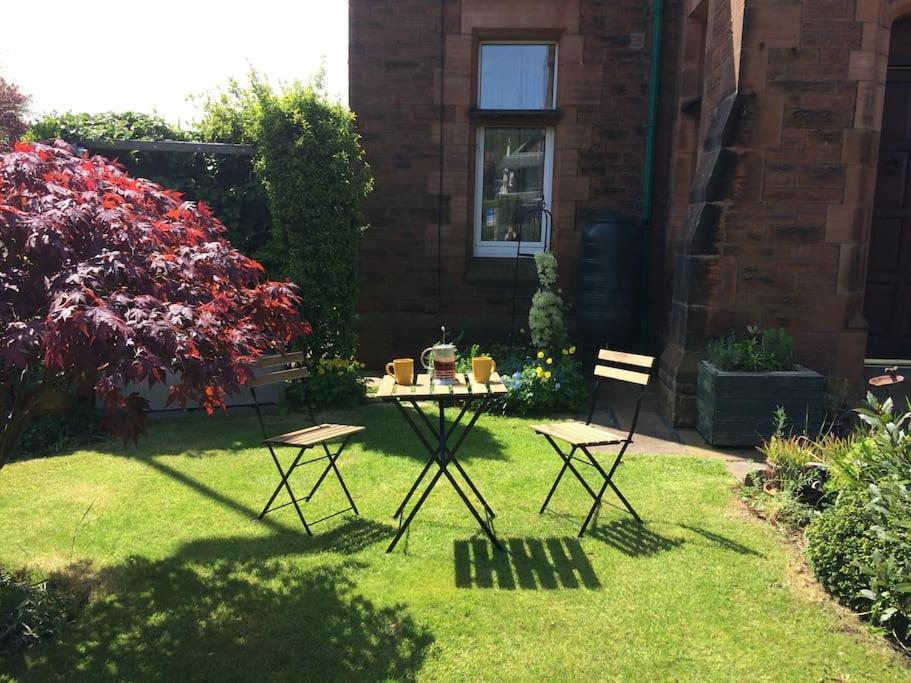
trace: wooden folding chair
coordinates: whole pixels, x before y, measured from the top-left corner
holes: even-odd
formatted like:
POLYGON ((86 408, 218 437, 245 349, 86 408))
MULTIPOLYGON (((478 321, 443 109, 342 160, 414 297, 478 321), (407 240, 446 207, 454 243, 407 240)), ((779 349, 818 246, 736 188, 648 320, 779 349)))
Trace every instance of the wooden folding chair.
POLYGON ((281 382, 306 379, 308 372, 306 367, 291 367, 305 362, 305 354, 301 352, 260 357, 252 363, 254 367, 262 371, 247 383, 249 387, 266 445, 281 479, 257 519, 261 519, 268 513, 293 504, 308 535, 312 535, 311 526, 350 510, 359 515, 358 510, 337 466, 336 462, 348 443, 352 435, 365 430, 365 427, 336 424, 317 424, 305 385, 306 404, 313 426, 271 437, 267 434, 260 406, 256 394, 256 388, 281 382), (298 503, 302 500, 308 503, 331 470, 335 474, 349 503, 349 507, 312 522, 308 524, 298 503), (296 498, 288 479, 297 467, 324 460, 329 461, 306 497, 296 498), (275 452, 275 447, 294 447, 299 449, 289 468, 284 470, 275 452), (321 445, 324 455, 304 461, 300 461, 306 451, 321 445), (283 487, 289 495, 291 502, 271 507, 283 487), (341 444, 336 452, 330 451, 328 443, 341 439, 341 444))
POLYGON ((606 489, 610 487, 637 522, 642 523, 641 519, 613 481, 614 475, 628 446, 632 443, 644 393, 650 378, 649 372, 654 364, 654 357, 601 349, 597 360, 605 365, 596 364, 594 371, 596 384, 586 422, 567 422, 533 425, 534 432, 544 436, 563 461, 563 465, 541 508, 540 513, 544 512, 564 474, 568 469, 578 480, 594 501, 578 535, 583 536, 593 516, 600 505, 606 489), (608 379, 638 386, 638 395, 629 431, 625 433, 591 423, 596 405, 602 379, 608 379), (589 450, 593 447, 615 445, 620 447, 609 470, 605 470, 589 450), (574 466, 574 461, 593 467, 605 480, 597 494, 574 466), (568 443, 572 447, 568 454, 561 450, 555 439, 568 443), (585 459, 575 456, 578 450, 585 455, 585 459), (637 368, 632 370, 621 366, 637 368))

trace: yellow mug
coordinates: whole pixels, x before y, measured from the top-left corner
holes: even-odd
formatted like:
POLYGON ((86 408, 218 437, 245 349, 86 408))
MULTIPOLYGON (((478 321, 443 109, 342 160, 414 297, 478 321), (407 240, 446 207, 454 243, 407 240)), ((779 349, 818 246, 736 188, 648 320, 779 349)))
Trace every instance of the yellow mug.
POLYGON ((407 386, 413 384, 414 376, 414 361, 410 358, 403 358, 401 359, 396 359, 386 365, 386 373, 395 378, 397 384, 407 386))
POLYGON ((478 356, 472 358, 472 368, 475 381, 482 384, 486 384, 489 382, 491 375, 496 369, 495 361, 490 356, 478 356))

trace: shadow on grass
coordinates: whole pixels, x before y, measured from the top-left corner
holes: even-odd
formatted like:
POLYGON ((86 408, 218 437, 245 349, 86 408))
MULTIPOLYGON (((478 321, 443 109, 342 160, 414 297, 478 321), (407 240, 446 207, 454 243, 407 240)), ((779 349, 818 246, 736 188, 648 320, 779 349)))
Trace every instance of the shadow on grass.
MULTIPOLYGON (((370 450, 385 455, 409 458, 424 461, 429 457, 428 451, 417 434, 412 429, 398 408, 391 404, 378 404, 367 414, 370 424, 364 421, 367 430, 363 435, 364 446, 370 450)), ((489 416, 485 414, 480 417, 457 451, 460 461, 467 462, 476 459, 506 459, 505 445, 494 432, 484 426, 484 422, 489 416)), ((415 426, 435 451, 438 443, 438 406, 432 403, 420 403, 426 422, 412 406, 404 407, 415 426)), ((468 409, 447 441, 447 446, 451 449, 455 448, 462 436, 464 428, 473 417, 474 411, 468 409)), ((446 429, 451 430, 461 411, 461 405, 447 406, 445 411, 446 429)))
POLYGON ((714 544, 722 548, 739 554, 756 556, 757 557, 764 557, 764 554, 756 551, 751 548, 719 534, 699 527, 694 527, 681 523, 680 527, 696 533, 714 544))
POLYGON ((413 618, 401 604, 380 606, 359 595, 353 574, 367 565, 351 560, 306 569, 277 556, 282 548, 287 556, 296 552, 276 536, 260 538, 227 538, 199 540, 185 545, 172 557, 157 561, 137 556, 85 579, 103 587, 102 594, 89 602, 74 624, 67 628, 58 640, 38 648, 11 664, 35 680, 47 680, 69 671, 81 678, 108 678, 140 680, 171 678, 243 679, 269 677, 308 680, 349 680, 414 679, 434 639, 432 633, 413 618))
POLYGON ((636 557, 653 555, 666 551, 672 550, 683 543, 683 539, 668 538, 629 518, 613 519, 605 524, 592 525, 587 534, 592 538, 601 541, 619 550, 629 556, 636 557))
MULTIPOLYGON (((340 542, 357 544, 357 538, 371 538, 374 533, 377 537, 390 536, 396 531, 393 527, 355 517, 344 524, 326 533, 311 538, 307 536, 297 517, 292 514, 293 520, 291 527, 268 515, 258 520, 259 511, 237 502, 220 492, 164 463, 152 458, 144 458, 140 461, 160 473, 176 481, 199 494, 243 516, 276 532, 303 536, 313 547, 333 550, 330 539, 336 539, 340 542), (344 539, 343 529, 356 532, 353 541, 344 539)), ((287 492, 282 490, 276 504, 280 507, 287 496, 287 492)), ((306 503, 300 499, 300 505, 307 516, 306 503)), ((323 485, 338 486, 336 482, 329 481, 323 485)), ((276 482, 281 481, 276 471, 276 482)), ((349 552, 356 552, 362 548, 358 548, 349 552)), ((319 520, 307 519, 313 523, 319 520)))
POLYGON ((502 589, 553 590, 560 588, 578 588, 599 589, 601 585, 587 556, 577 538, 513 538, 505 541, 506 551, 498 551, 487 539, 474 539, 470 541, 455 541, 454 546, 455 583, 458 588, 498 588, 502 589))
MULTIPOLYGON (((157 457, 178 456, 199 458, 212 457, 249 450, 261 450, 264 461, 270 460, 263 441, 261 428, 253 410, 234 406, 227 415, 219 414, 210 416, 197 412, 153 416, 149 421, 149 434, 141 439, 138 445, 125 445, 111 440, 99 444, 91 450, 125 457, 157 457)), ((370 403, 352 410, 320 412, 316 416, 318 423, 330 422, 365 426, 366 430, 353 438, 348 448, 359 445, 374 454, 403 457, 424 461, 428 456, 427 451, 396 408, 389 404, 370 403)), ((505 445, 493 431, 484 426, 487 415, 481 417, 459 451, 459 456, 464 462, 476 459, 505 459, 505 445)), ((311 426, 312 422, 306 414, 283 414, 272 408, 263 411, 267 434, 276 435, 311 426)), ((412 408, 407 409, 430 442, 434 438, 412 408)), ((436 407, 431 404, 421 406, 433 425, 437 424, 436 407)), ((453 406, 446 410, 446 420, 450 427, 458 412, 453 406)), ((470 412, 461 420, 459 431, 472 417, 470 412)), ((454 446, 460 435, 457 431, 449 441, 450 447, 454 446)), ((293 454, 293 449, 282 449, 283 453, 293 454)))

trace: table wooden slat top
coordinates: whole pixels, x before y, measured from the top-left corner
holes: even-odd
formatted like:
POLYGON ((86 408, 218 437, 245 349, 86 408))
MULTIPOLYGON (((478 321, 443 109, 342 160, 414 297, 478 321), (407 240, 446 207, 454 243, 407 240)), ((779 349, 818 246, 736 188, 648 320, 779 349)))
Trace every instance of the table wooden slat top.
POLYGON ((371 396, 375 399, 383 399, 432 400, 447 397, 469 398, 473 396, 485 396, 506 394, 507 390, 498 373, 493 372, 487 385, 476 381, 472 373, 465 374, 461 373, 456 373, 456 383, 451 385, 436 385, 431 382, 430 375, 425 373, 418 375, 414 384, 410 385, 400 385, 395 382, 395 378, 389 375, 383 377, 376 393, 371 396))

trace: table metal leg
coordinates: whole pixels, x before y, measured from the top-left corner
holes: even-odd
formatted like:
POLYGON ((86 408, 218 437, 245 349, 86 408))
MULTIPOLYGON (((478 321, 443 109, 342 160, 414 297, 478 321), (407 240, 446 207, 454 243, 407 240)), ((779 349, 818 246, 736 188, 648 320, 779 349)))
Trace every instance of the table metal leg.
POLYGON ((401 525, 386 552, 391 553, 402 536, 407 529, 416 514, 443 473, 444 469, 440 468, 432 478, 428 486, 418 500, 415 506, 401 525))
POLYGON ((467 403, 462 409, 453 425, 447 430, 446 426, 444 401, 440 400, 439 404, 438 425, 434 426, 414 400, 411 403, 428 429, 437 438, 437 449, 427 439, 400 401, 395 402, 406 421, 419 438, 431 456, 395 513, 394 518, 400 518, 400 526, 386 553, 391 553, 440 478, 445 475, 448 480, 487 536, 498 549, 503 549, 488 522, 484 520, 448 469, 449 463, 453 464, 483 506, 490 518, 495 516, 489 505, 459 462, 455 459, 455 454, 488 405, 486 400, 463 428, 453 448, 449 450, 447 443, 467 410, 467 403), (439 468, 419 498, 415 506, 402 522, 402 516, 406 506, 422 482, 430 468, 435 462, 439 468))

